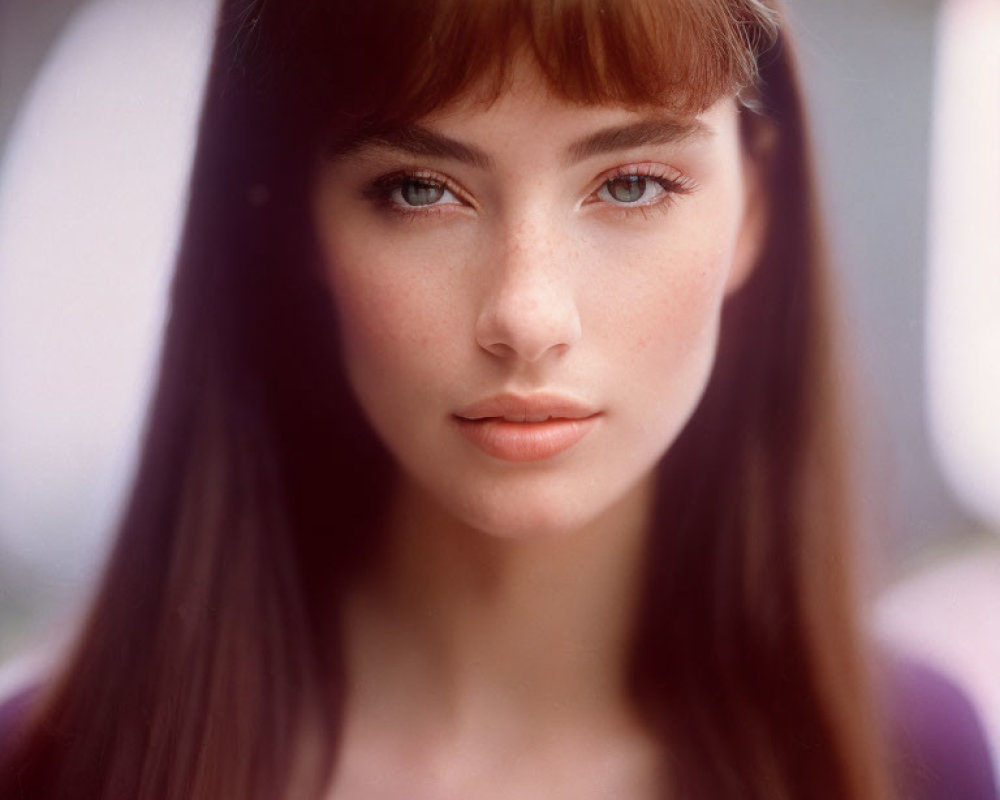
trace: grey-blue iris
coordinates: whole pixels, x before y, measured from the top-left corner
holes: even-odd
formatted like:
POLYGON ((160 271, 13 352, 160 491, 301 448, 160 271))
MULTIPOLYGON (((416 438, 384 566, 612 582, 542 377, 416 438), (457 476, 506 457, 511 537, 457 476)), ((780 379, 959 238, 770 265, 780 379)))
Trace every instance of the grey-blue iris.
POLYGON ((401 188, 402 199, 409 205, 414 206, 424 206, 432 204, 438 201, 443 195, 444 189, 441 185, 434 183, 410 180, 404 183, 401 188))
POLYGON ((619 202, 626 203, 634 203, 644 195, 646 187, 646 177, 635 175, 623 176, 609 180, 607 184, 608 192, 613 199, 619 202))

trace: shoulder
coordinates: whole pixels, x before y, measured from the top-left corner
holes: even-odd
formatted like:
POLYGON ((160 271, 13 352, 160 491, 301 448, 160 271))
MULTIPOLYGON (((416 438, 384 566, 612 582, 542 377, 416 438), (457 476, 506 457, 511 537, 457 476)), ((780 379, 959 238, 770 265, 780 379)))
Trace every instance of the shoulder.
POLYGON ((977 712, 967 696, 951 679, 927 665, 910 659, 895 657, 886 662, 884 679, 886 712, 888 716, 892 765, 904 798, 915 800, 998 800, 997 785, 986 735, 977 712))

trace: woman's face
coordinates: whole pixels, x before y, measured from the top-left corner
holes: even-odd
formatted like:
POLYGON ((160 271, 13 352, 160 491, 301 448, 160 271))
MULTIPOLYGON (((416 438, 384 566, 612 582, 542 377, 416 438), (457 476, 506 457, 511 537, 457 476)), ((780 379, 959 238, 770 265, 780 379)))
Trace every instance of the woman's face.
POLYGON ((714 356, 722 302, 747 274, 754 257, 760 224, 741 150, 736 102, 723 99, 696 118, 677 117, 662 109, 573 105, 552 96, 531 71, 523 68, 509 90, 490 106, 460 101, 397 134, 369 142, 318 165, 313 206, 326 270, 338 310, 348 379, 375 430, 398 461, 405 479, 459 521, 491 534, 522 537, 584 527, 639 492, 691 414, 704 389, 714 356))

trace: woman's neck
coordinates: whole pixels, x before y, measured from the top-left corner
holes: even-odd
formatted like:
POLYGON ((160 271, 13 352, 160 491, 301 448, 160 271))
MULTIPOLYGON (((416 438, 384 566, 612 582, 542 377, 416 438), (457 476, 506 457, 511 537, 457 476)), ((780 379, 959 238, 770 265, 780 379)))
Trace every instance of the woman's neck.
POLYGON ((345 611, 352 702, 361 708, 395 709, 416 724, 446 727, 455 734, 488 719, 495 731, 506 727, 516 737, 520 728, 537 730, 625 717, 629 713, 625 692, 625 678, 652 492, 646 481, 582 531, 511 540, 473 530, 452 519, 417 488, 407 484, 398 491, 387 518, 388 548, 378 568, 359 584, 345 611))

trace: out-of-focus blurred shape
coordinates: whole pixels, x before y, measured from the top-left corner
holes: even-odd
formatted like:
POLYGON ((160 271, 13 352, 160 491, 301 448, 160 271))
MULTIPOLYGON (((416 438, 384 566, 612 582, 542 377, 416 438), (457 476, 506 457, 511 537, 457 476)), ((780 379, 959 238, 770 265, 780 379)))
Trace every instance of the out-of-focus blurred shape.
POLYGON ((963 544, 958 552, 938 553, 934 563, 891 589, 880 601, 878 623, 885 637, 896 645, 944 669, 968 691, 981 714, 991 740, 995 764, 1000 768, 1000 0, 948 0, 941 4, 931 157, 927 351, 927 383, 930 432, 941 468, 957 497, 977 519, 978 530, 953 532, 963 544))
POLYGON ((178 236, 215 11, 213 0, 96 0, 82 6, 69 23, 18 112, 0 168, 0 565, 5 576, 20 576, 40 593, 61 602, 87 579, 102 556, 133 463, 164 315, 166 289, 178 236))
POLYGON ((945 474, 958 498, 977 516, 1000 532, 1000 0, 948 0, 942 8, 931 161, 927 367, 930 419, 933 441, 945 474))

